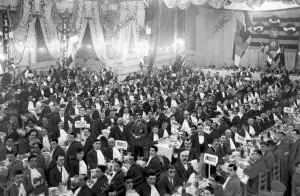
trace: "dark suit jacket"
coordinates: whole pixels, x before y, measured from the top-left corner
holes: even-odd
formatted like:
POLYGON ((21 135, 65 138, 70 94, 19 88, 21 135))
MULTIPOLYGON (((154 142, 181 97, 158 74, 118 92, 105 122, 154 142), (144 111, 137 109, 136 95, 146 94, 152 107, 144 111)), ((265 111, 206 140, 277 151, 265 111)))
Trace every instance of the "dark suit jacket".
POLYGON ((226 185, 224 189, 224 196, 240 196, 241 190, 240 180, 238 176, 236 175, 232 177, 231 177, 226 185))
POLYGON ((48 167, 49 172, 56 164, 56 157, 57 159, 58 155, 62 155, 65 156, 65 151, 59 146, 57 146, 54 150, 52 154, 52 159, 48 167))
POLYGON ((102 177, 98 178, 96 182, 91 188, 91 195, 94 196, 105 196, 106 194, 105 190, 108 188, 108 180, 106 176, 104 174, 102 177))
POLYGON ((96 110, 92 112, 92 120, 96 120, 100 119, 100 115, 98 110, 96 110))
MULTIPOLYGON (((143 182, 140 186, 136 188, 137 193, 141 196, 151 196, 151 189, 150 185, 146 182, 143 182)), ((157 186, 156 189, 158 190, 157 186)))
MULTIPOLYGON (((93 149, 91 149, 87 154, 86 158, 87 162, 86 160, 87 165, 89 165, 90 169, 95 169, 98 165, 97 152, 93 149)), ((103 155, 104 157, 104 153, 101 151, 103 155)))
MULTIPOLYGON (((8 192, 8 195, 6 196, 18 196, 19 192, 19 189, 15 183, 14 182, 8 192)), ((27 189, 27 185, 24 183, 22 183, 24 187, 26 193, 27 195, 28 190, 27 189)))
POLYGON ((82 187, 77 196, 91 196, 91 192, 90 188, 86 185, 82 187))
POLYGON ((113 126, 110 131, 109 138, 115 138, 113 139, 118 140, 127 141, 127 143, 130 139, 130 135, 126 132, 125 131, 125 126, 123 126, 123 132, 121 132, 121 130, 118 125, 114 126, 113 126))
POLYGON ((178 180, 177 184, 182 185, 183 185, 183 183, 187 182, 190 176, 193 172, 195 172, 193 168, 190 163, 186 164, 188 165, 188 169, 186 170, 183 164, 181 163, 183 162, 178 162, 176 163, 175 164, 177 174, 176 172, 177 177, 178 175, 179 182, 178 180))
POLYGON ((45 177, 44 172, 41 168, 36 168, 41 175, 43 180, 43 183, 35 187, 33 185, 31 181, 31 173, 29 169, 24 170, 25 182, 28 186, 28 194, 32 193, 35 194, 47 193, 48 191, 47 187, 46 186, 46 182, 47 182, 45 177))
POLYGON ((23 171, 24 169, 22 161, 18 160, 15 161, 15 162, 8 167, 8 173, 7 180, 9 180, 15 176, 15 172, 18 170, 23 171))
POLYGON ((49 187, 58 187, 62 180, 61 170, 60 172, 57 166, 56 166, 52 168, 49 173, 49 179, 48 181, 49 187))
POLYGON ((93 142, 94 142, 96 138, 94 136, 90 135, 86 140, 84 146, 83 145, 84 154, 86 155, 93 147, 93 142))
POLYGON ((76 175, 79 175, 79 160, 75 159, 76 160, 72 160, 69 165, 66 169, 67 169, 71 179, 73 177, 76 175))
POLYGON ((135 188, 141 184, 143 179, 143 169, 140 165, 136 164, 134 164, 130 166, 127 172, 127 175, 132 177, 133 181, 133 184, 134 188, 135 188))
POLYGON ((178 180, 173 179, 173 185, 166 174, 164 175, 163 175, 160 179, 157 184, 159 193, 161 194, 159 195, 167 195, 165 194, 171 195, 176 192, 176 187, 179 185, 175 182, 178 180))
POLYGON ((156 156, 152 158, 149 163, 145 168, 144 166, 144 171, 145 173, 149 171, 151 169, 155 171, 156 172, 157 180, 159 177, 161 172, 162 166, 160 160, 158 156, 156 156))
POLYGON ((114 176, 111 181, 111 186, 116 190, 117 194, 118 195, 122 195, 126 191, 125 188, 124 179, 125 177, 123 172, 122 171, 118 171, 120 172, 117 172, 114 176))
POLYGON ((204 143, 202 144, 199 143, 199 135, 197 134, 193 134, 191 137, 191 141, 192 143, 191 148, 196 149, 196 156, 199 157, 201 153, 202 153, 206 152, 208 148, 208 144, 212 143, 211 142, 211 140, 208 134, 204 133, 204 143))
POLYGON ((69 166, 69 165, 71 161, 71 160, 75 160, 76 158, 77 151, 79 148, 83 148, 82 144, 80 142, 76 141, 74 141, 74 142, 70 144, 68 149, 66 153, 67 160, 66 161, 67 166, 69 166))

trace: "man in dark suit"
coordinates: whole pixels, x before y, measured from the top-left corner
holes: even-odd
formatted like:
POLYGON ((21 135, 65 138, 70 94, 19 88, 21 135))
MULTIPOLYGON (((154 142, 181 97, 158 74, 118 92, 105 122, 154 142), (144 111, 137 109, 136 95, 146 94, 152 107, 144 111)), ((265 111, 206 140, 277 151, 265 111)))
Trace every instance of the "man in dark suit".
POLYGON ((17 158, 16 155, 17 155, 16 152, 12 151, 8 151, 6 156, 9 164, 8 165, 8 170, 7 179, 8 181, 12 179, 15 175, 15 172, 18 171, 23 171, 24 169, 22 161, 18 160, 15 159, 17 158))
POLYGON ((92 115, 92 120, 96 120, 100 119, 100 114, 98 110, 97 110, 95 105, 93 103, 91 106, 91 110, 92 114, 91 117, 92 115))
POLYGON ((148 142, 150 147, 151 146, 158 143, 158 142, 162 137, 163 139, 163 130, 158 128, 158 124, 154 124, 156 125, 153 125, 151 132, 148 137, 148 142))
POLYGON ((25 179, 25 184, 27 184, 28 190, 29 195, 33 194, 34 195, 46 194, 48 190, 47 191, 46 183, 46 179, 44 173, 44 171, 40 168, 37 167, 37 157, 34 155, 32 155, 28 157, 28 161, 29 167, 24 171, 25 179))
MULTIPOLYGON (((220 145, 218 139, 214 139, 211 146, 208 149, 206 153, 213 155, 218 156, 218 161, 217 165, 223 165, 224 163, 223 156, 221 155, 223 155, 221 151, 220 150, 220 145)), ((216 174, 216 166, 211 166, 211 170, 209 171, 212 172, 208 175, 206 176, 210 176, 212 174, 216 174)))
POLYGON ((93 148, 93 142, 95 141, 96 137, 92 134, 91 133, 89 129, 84 129, 83 132, 84 136, 86 137, 83 147, 85 155, 93 148))
POLYGON ((86 156, 86 161, 88 166, 89 164, 90 169, 94 169, 99 165, 106 165, 106 161, 104 156, 101 150, 100 151, 101 145, 101 144, 100 140, 96 139, 93 143, 93 149, 90 150, 86 156))
POLYGON ((140 186, 136 188, 136 192, 137 191, 139 195, 144 196, 160 196, 160 192, 159 194, 157 187, 155 186, 156 178, 156 174, 154 170, 149 170, 146 174, 146 181, 143 182, 140 186))
POLYGON ((24 181, 24 175, 22 170, 17 170, 15 173, 15 180, 13 184, 11 186, 8 191, 8 195, 11 196, 19 196, 17 195, 26 196, 27 194, 27 186, 24 181))
POLYGON ((144 167, 144 172, 146 172, 146 173, 150 170, 154 170, 156 172, 156 176, 158 180, 159 179, 162 167, 159 157, 157 156, 158 148, 157 146, 152 146, 149 151, 149 153, 150 155, 146 165, 146 167, 144 167))
POLYGON ((127 133, 124 126, 125 122, 123 118, 118 118, 117 123, 117 125, 113 126, 110 131, 109 138, 114 138, 116 140, 120 140, 129 142, 130 138, 130 136, 127 130, 127 133))
POLYGON ((76 121, 83 121, 88 124, 90 124, 91 123, 90 118, 87 114, 86 116, 86 112, 84 107, 81 107, 79 110, 79 115, 74 118, 74 130, 73 130, 75 134, 81 133, 80 132, 80 128, 76 128, 75 125, 76 121))
POLYGON ((131 128, 132 135, 134 139, 133 142, 134 154, 136 154, 141 157, 145 156, 144 155, 144 152, 145 148, 144 148, 147 141, 147 129, 145 124, 141 118, 141 114, 137 114, 137 118, 136 121, 131 128))
POLYGON ((76 141, 75 142, 76 134, 74 133, 70 133, 68 136, 68 140, 69 146, 68 144, 66 155, 67 159, 66 161, 66 165, 69 166, 71 161, 76 159, 76 154, 78 149, 83 148, 82 144, 80 142, 76 141))
POLYGON ((190 176, 193 172, 195 172, 192 166, 188 161, 189 152, 187 151, 182 151, 180 154, 180 161, 179 161, 175 163, 176 171, 176 175, 178 180, 175 184, 182 185, 187 182, 190 176))
POLYGON ((74 192, 73 196, 91 196, 91 191, 89 187, 87 185, 88 176, 86 175, 79 175, 78 180, 78 185, 79 185, 74 192))
POLYGON ((49 187, 58 187, 60 184, 61 183, 66 185, 69 178, 69 175, 67 171, 64 166, 64 163, 65 159, 64 155, 58 155, 56 158, 56 167, 54 166, 49 172, 49 179, 48 181, 49 187))
POLYGON ((224 184, 223 183, 224 191, 224 195, 227 196, 239 196, 241 192, 240 182, 240 178, 236 175, 237 167, 235 164, 229 164, 228 167, 229 176, 227 178, 224 184))
POLYGON ((130 166, 128 167, 127 176, 130 176, 132 179, 133 183, 133 187, 135 188, 139 186, 142 182, 143 178, 143 169, 140 165, 136 164, 137 158, 137 156, 135 155, 130 155, 129 158, 129 162, 130 166))
POLYGON ((120 161, 115 161, 114 164, 114 171, 115 173, 112 179, 110 184, 116 191, 117 195, 122 195, 124 194, 126 190, 125 189, 124 178, 125 178, 124 174, 121 169, 122 169, 123 163, 120 161))
POLYGON ((177 184, 178 180, 174 179, 177 177, 176 174, 176 170, 174 165, 169 165, 167 173, 161 177, 157 184, 158 184, 158 189, 160 194, 163 195, 171 195, 175 193, 176 191, 176 187, 180 184, 177 184))
POLYGON ((106 194, 106 190, 107 190, 109 185, 108 184, 108 180, 105 174, 106 166, 104 165, 98 165, 96 169, 96 177, 97 179, 95 183, 91 188, 91 195, 94 196, 105 196, 106 194))
POLYGON ((198 125, 197 128, 198 134, 193 134, 191 137, 192 144, 191 148, 196 149, 196 157, 199 157, 201 154, 202 153, 206 152, 208 148, 208 144, 212 143, 211 142, 210 136, 203 131, 203 125, 198 125))
POLYGON ((55 162, 58 156, 58 155, 65 156, 65 152, 58 144, 58 140, 56 139, 52 139, 50 145, 51 145, 52 153, 52 158, 50 164, 49 162, 48 170, 50 170, 54 167, 56 163, 55 162))

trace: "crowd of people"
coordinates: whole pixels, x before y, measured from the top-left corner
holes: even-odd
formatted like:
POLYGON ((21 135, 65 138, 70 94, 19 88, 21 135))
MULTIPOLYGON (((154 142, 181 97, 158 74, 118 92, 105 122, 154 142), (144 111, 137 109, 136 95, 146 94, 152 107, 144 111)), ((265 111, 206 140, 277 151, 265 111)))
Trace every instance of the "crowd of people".
POLYGON ((290 79, 287 71, 278 76, 261 73, 261 80, 253 80, 250 73, 243 71, 221 77, 218 72, 214 75, 186 68, 174 72, 168 67, 145 74, 136 73, 129 75, 120 82, 112 70, 90 71, 83 69, 56 68, 52 65, 49 71, 37 73, 27 68, 22 75, 6 86, 2 86, 0 98, 1 120, 0 130, 2 135, 0 158, 1 164, 0 173, 1 191, 10 196, 25 195, 38 196, 52 194, 53 187, 58 187, 61 193, 69 189, 74 196, 114 196, 155 196, 176 195, 223 196, 256 195, 261 194, 258 185, 260 172, 266 171, 268 182, 264 195, 300 195, 300 135, 296 120, 300 103, 299 81, 290 79), (176 146, 169 142, 169 147, 172 151, 172 157, 163 156, 158 145, 162 141, 168 141, 169 137, 177 141, 176 146), (218 165, 207 166, 204 160, 204 153, 218 156, 218 165), (279 163, 280 177, 276 180, 272 176, 274 163, 279 163), (231 160, 236 155, 248 163, 244 166, 231 160), (238 174, 239 169, 243 171, 246 181, 238 174), (203 180, 207 185, 199 186, 203 180), (251 144, 253 148, 245 148, 251 144))

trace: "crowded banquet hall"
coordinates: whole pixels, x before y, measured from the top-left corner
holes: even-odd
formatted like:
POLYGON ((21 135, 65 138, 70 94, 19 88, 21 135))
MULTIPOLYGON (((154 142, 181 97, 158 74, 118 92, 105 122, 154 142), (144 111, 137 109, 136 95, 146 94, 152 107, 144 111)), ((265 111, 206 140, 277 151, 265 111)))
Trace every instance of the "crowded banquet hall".
POLYGON ((300 196, 300 0, 0 0, 0 196, 300 196))

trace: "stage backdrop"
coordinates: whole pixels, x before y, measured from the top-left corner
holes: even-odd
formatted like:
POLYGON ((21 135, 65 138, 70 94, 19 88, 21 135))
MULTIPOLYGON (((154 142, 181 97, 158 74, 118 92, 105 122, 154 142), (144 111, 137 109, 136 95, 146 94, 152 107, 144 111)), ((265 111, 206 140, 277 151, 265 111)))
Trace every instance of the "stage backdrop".
MULTIPOLYGON (((236 21, 239 20, 243 23, 245 14, 239 11, 219 10, 203 8, 199 8, 199 9, 196 21, 197 25, 196 32, 196 48, 197 54, 196 59, 196 63, 201 66, 206 66, 212 64, 219 66, 229 65, 234 64, 232 60, 234 35, 236 30, 236 21)), ((277 16, 274 19, 280 18, 280 26, 285 26, 289 24, 296 26, 296 32, 283 32, 282 27, 278 32, 278 39, 279 44, 284 46, 285 62, 288 70, 292 70, 295 65, 296 55, 298 50, 300 22, 300 9, 294 9, 292 10, 287 10, 267 12, 268 11, 262 12, 248 12, 253 25, 257 27, 260 23, 266 29, 261 33, 255 32, 252 28, 250 29, 252 37, 250 46, 244 55, 241 61, 241 65, 246 66, 250 65, 252 67, 263 66, 266 60, 266 55, 261 52, 260 47, 261 42, 270 42, 269 36, 271 28, 268 20, 273 16, 277 16)))

